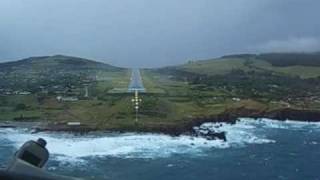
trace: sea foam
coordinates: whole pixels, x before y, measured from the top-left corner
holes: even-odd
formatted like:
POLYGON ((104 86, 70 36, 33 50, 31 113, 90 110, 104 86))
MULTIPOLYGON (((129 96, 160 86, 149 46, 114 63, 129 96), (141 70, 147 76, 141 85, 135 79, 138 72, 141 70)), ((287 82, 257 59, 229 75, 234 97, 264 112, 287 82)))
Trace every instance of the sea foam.
POLYGON ((0 141, 5 140, 11 142, 5 146, 12 146, 17 149, 25 142, 29 140, 35 140, 38 138, 44 138, 48 143, 47 147, 51 153, 52 157, 59 161, 68 161, 81 160, 92 157, 108 157, 131 158, 160 158, 169 157, 176 154, 201 155, 205 155, 207 150, 214 148, 237 148, 252 144, 256 144, 275 143, 276 141, 269 138, 267 133, 263 133, 262 129, 278 128, 283 129, 291 128, 295 129, 310 128, 319 129, 320 123, 304 123, 292 121, 287 121, 283 122, 266 119, 254 120, 246 118, 242 118, 234 125, 223 123, 206 123, 200 126, 199 128, 217 132, 226 132, 227 143, 221 140, 210 140, 200 137, 194 137, 183 135, 176 137, 162 134, 114 133, 102 133, 90 134, 79 136, 70 133, 44 132, 33 134, 28 129, 0 129, 0 141))

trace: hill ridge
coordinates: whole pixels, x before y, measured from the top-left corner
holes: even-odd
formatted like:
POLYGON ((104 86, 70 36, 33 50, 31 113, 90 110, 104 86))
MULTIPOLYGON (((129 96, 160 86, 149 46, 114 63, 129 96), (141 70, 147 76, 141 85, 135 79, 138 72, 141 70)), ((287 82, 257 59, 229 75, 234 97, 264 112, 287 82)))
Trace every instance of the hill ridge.
POLYGON ((21 69, 29 68, 38 69, 40 70, 41 68, 48 69, 59 69, 64 70, 69 69, 73 70, 82 69, 102 69, 117 70, 122 69, 124 68, 117 67, 106 63, 93 60, 79 57, 69 56, 57 54, 58 55, 46 56, 38 56, 30 57, 14 61, 0 63, 0 69, 4 70, 21 69))
POLYGON ((235 70, 241 70, 245 72, 266 72, 275 73, 279 75, 296 76, 307 79, 308 78, 315 78, 320 77, 320 53, 318 52, 316 53, 275 53, 253 54, 238 54, 223 56, 220 58, 204 60, 196 61, 191 61, 185 64, 174 67, 170 69, 177 69, 183 71, 200 74, 213 75, 225 75, 235 70))

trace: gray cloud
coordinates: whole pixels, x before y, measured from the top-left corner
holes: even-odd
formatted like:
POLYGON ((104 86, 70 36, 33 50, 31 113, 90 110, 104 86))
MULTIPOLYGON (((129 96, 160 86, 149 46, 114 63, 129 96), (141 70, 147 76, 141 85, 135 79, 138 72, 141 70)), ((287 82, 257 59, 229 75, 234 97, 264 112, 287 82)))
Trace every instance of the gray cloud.
MULTIPOLYGON (((320 37, 320 21, 315 20, 319 15, 320 0, 231 0, 220 1, 206 0, 75 0, 0 0, 0 60, 18 59, 30 56, 64 54, 91 58, 121 66, 138 66, 142 67, 159 66, 183 63, 190 59, 205 59, 227 54, 247 52, 249 47, 259 44, 265 44, 277 48, 276 44, 282 44, 273 40, 285 40, 291 37, 320 37)), ((308 49, 308 45, 304 45, 303 50, 308 49)), ((254 48, 249 50, 255 52, 254 48)))

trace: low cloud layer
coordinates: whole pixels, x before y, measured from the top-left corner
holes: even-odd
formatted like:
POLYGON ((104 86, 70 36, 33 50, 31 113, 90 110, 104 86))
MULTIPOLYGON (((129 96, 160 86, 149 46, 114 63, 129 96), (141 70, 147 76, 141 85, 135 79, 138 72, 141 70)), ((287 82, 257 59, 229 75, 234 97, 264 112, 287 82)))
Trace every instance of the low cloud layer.
POLYGON ((267 42, 263 44, 258 45, 257 47, 253 49, 259 52, 313 52, 320 51, 320 42, 319 38, 305 37, 301 37, 303 38, 291 38, 284 40, 272 40, 267 42))

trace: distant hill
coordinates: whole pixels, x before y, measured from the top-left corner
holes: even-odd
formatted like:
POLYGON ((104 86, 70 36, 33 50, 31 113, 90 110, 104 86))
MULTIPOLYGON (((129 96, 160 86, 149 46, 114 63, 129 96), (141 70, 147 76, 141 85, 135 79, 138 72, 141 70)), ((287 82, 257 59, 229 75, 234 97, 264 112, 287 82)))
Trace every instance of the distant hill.
POLYGON ((319 66, 320 68, 320 53, 271 53, 267 54, 262 54, 257 57, 259 59, 265 60, 272 64, 274 66, 279 66, 283 67, 290 66, 296 66, 300 65, 301 66, 319 66))
POLYGON ((257 59, 264 60, 270 63, 274 66, 286 67, 287 66, 320 66, 320 52, 316 52, 318 53, 268 53, 256 55, 254 54, 245 54, 231 55, 221 57, 223 58, 245 58, 243 59, 253 58, 257 59))
POLYGON ((0 70, 6 72, 10 71, 25 72, 54 71, 59 71, 57 72, 66 71, 73 71, 92 70, 96 70, 101 69, 113 71, 121 70, 122 68, 115 67, 107 64, 86 59, 77 57, 66 56, 60 55, 56 55, 53 56, 32 57, 16 61, 0 63, 0 70))
POLYGON ((296 76, 303 78, 314 78, 320 76, 320 53, 271 53, 267 54, 243 54, 224 56, 220 58, 214 59, 195 61, 190 61, 189 63, 179 66, 173 67, 178 70, 183 71, 202 74, 213 75, 220 75, 224 74, 229 73, 234 70, 241 70, 247 72, 252 71, 259 72, 266 71, 274 73, 281 75, 296 76))

